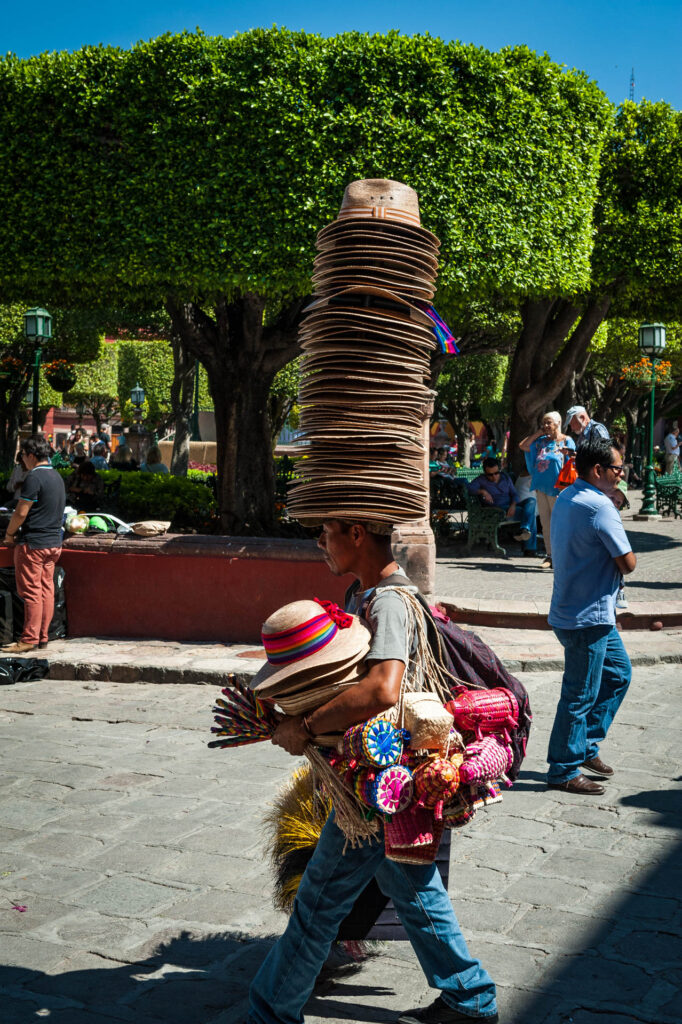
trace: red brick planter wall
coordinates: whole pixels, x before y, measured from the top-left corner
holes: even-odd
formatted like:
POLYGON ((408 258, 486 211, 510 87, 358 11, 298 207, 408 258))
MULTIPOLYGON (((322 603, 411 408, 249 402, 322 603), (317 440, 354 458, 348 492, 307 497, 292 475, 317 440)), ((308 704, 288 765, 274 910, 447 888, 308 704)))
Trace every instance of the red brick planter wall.
MULTIPOLYGON (((70 636, 146 637, 159 639, 259 643, 261 623, 277 608, 291 601, 316 597, 342 602, 344 591, 353 579, 332 577, 314 541, 261 538, 248 539, 204 536, 167 535, 157 538, 73 537, 65 541, 61 561, 66 573, 66 594, 70 636)), ((0 565, 12 564, 12 552, 0 547, 0 565)))

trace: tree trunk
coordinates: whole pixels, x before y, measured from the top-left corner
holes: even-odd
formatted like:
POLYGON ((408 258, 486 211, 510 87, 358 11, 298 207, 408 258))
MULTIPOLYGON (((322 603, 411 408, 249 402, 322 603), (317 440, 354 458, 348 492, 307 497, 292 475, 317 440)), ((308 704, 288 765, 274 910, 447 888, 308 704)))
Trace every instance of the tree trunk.
POLYGON ((258 295, 248 293, 229 303, 224 296, 216 303, 213 317, 196 303, 179 304, 173 299, 167 300, 167 308, 175 330, 190 353, 200 360, 206 368, 214 404, 216 424, 219 510, 222 530, 227 533, 266 534, 274 530, 274 474, 268 406, 268 395, 275 373, 298 354, 297 325, 305 300, 299 300, 282 310, 274 324, 264 325, 265 300, 258 295))
POLYGON ((0 391, 0 470, 10 470, 14 467, 21 423, 22 408, 29 385, 29 378, 25 378, 13 390, 0 391))
POLYGON ((173 353, 174 367, 174 375, 170 395, 171 408, 175 429, 173 448, 171 459, 171 475, 187 477, 190 455, 191 420, 196 369, 196 359, 187 349, 176 331, 172 331, 170 340, 173 353))
POLYGON ((513 469, 518 472, 524 464, 523 454, 518 447, 519 441, 526 435, 535 431, 542 414, 552 409, 562 390, 570 383, 573 376, 584 360, 589 344, 608 311, 612 300, 611 295, 589 300, 583 309, 565 299, 527 301, 522 308, 522 330, 512 358, 510 370, 510 393, 512 408, 510 435, 510 457, 513 469))

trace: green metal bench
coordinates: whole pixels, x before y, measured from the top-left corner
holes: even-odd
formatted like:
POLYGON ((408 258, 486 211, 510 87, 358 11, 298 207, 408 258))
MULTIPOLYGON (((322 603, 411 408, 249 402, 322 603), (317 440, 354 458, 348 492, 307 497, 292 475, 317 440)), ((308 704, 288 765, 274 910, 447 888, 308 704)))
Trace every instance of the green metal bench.
POLYGON ((503 510, 489 506, 483 504, 477 495, 473 495, 467 492, 466 497, 468 516, 468 527, 467 546, 469 550, 477 543, 487 543, 495 553, 506 559, 508 557, 506 549, 499 542, 498 532, 501 526, 514 526, 520 529, 520 521, 513 519, 507 519, 503 510))
POLYGON ((682 519, 682 472, 676 469, 673 473, 656 477, 655 481, 656 491, 656 507, 659 514, 682 519))

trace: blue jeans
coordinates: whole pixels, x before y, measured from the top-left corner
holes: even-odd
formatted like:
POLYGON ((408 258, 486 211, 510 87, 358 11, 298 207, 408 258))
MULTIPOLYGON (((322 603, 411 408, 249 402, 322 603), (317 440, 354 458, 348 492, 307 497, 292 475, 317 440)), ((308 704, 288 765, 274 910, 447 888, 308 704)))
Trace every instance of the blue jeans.
POLYGON ((496 990, 494 984, 477 959, 472 959, 435 864, 420 866, 395 863, 385 857, 383 839, 343 852, 346 841, 332 814, 323 829, 319 842, 302 878, 287 928, 265 959, 251 985, 249 1021, 255 1024, 301 1024, 305 1006, 340 925, 359 894, 374 875, 383 893, 391 898, 431 987, 439 989, 448 1005, 473 1018, 485 1019, 496 1013, 496 990))
POLYGON ((631 678, 631 664, 619 633, 614 625, 601 625, 578 629, 553 629, 565 651, 565 666, 560 697, 550 738, 547 760, 549 764, 548 781, 552 783, 563 783, 578 775, 583 762, 598 756, 600 742, 604 739, 629 686, 631 678))
POLYGON ((516 514, 521 524, 521 529, 526 529, 530 532, 531 536, 524 544, 524 550, 529 551, 536 551, 537 547, 537 502, 535 497, 529 497, 517 503, 516 510, 516 514))

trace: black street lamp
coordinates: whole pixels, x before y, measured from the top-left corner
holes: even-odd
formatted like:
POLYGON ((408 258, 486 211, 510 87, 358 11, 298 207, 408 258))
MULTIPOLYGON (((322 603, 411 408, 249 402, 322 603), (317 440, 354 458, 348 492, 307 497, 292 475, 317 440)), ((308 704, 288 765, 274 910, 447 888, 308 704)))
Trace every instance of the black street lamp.
POLYGON ((42 353, 42 344, 52 338, 52 316, 43 308, 36 307, 26 311, 24 315, 24 336, 35 345, 35 355, 33 367, 32 406, 32 431, 35 435, 38 431, 39 395, 40 382, 39 378, 42 353))
POLYGON ((75 406, 75 410, 78 417, 80 427, 82 425, 82 421, 86 411, 85 405, 83 401, 79 401, 75 406))
POLYGON ((655 417, 654 411, 655 397, 656 369, 666 345, 666 329, 662 323, 640 325, 638 333, 638 346, 641 352, 651 359, 652 366, 651 379, 650 416, 648 463, 645 472, 645 482, 642 506, 638 516, 658 516, 655 500, 656 496, 653 448, 655 417))
POLYGON ((136 432, 139 433, 141 429, 142 412, 141 408, 145 400, 145 390, 140 386, 139 380, 131 390, 130 396, 131 402, 134 408, 134 427, 136 432))

